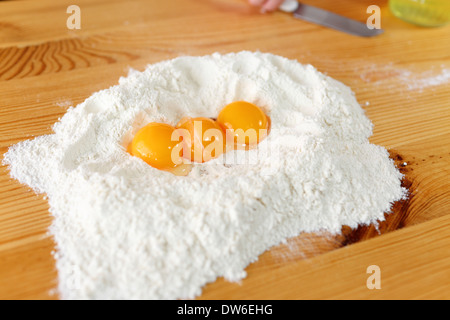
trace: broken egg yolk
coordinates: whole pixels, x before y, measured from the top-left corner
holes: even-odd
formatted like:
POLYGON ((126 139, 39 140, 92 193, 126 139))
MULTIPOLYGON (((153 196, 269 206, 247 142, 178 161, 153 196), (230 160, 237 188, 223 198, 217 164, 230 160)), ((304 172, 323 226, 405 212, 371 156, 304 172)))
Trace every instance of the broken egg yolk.
POLYGON ((177 175, 184 175, 188 173, 187 167, 184 166, 182 155, 183 145, 174 133, 176 129, 170 125, 159 123, 151 123, 140 129, 134 137, 128 149, 129 153, 134 156, 138 157, 154 168, 171 172, 177 175))
POLYGON ((227 139, 232 139, 237 149, 252 147, 256 145, 268 135, 268 131, 270 127, 270 119, 266 115, 261 108, 251 103, 243 101, 237 101, 239 102, 234 102, 224 107, 218 117, 217 122, 227 129, 227 139))
POLYGON ((179 133, 188 146, 188 150, 183 153, 183 156, 191 161, 202 163, 218 157, 224 152, 226 139, 225 138, 225 130, 221 127, 219 123, 209 118, 200 117, 194 118, 185 117, 177 125, 177 130, 182 131, 179 133))

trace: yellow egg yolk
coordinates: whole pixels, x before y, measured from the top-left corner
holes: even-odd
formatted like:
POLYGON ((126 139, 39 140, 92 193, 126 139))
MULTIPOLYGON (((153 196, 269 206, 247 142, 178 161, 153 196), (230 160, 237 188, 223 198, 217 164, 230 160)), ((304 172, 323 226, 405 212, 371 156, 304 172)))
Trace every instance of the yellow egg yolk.
POLYGON ((234 102, 224 107, 218 117, 217 122, 226 128, 227 132, 227 139, 231 139, 237 149, 252 147, 256 145, 268 135, 268 131, 270 127, 270 118, 257 106, 251 103, 241 101, 234 102))
POLYGON ((138 157, 145 161, 149 165, 157 169, 169 171, 177 175, 186 175, 188 172, 188 168, 184 165, 182 156, 183 144, 174 134, 175 128, 169 125, 160 123, 150 123, 138 131, 131 143, 128 149, 131 155, 138 157))
POLYGON ((192 161, 202 163, 218 157, 224 152, 226 139, 224 129, 215 121, 211 119, 202 117, 191 118, 185 117, 177 125, 177 130, 181 130, 180 135, 182 135, 184 140, 188 146, 189 150, 183 153, 184 157, 192 161))

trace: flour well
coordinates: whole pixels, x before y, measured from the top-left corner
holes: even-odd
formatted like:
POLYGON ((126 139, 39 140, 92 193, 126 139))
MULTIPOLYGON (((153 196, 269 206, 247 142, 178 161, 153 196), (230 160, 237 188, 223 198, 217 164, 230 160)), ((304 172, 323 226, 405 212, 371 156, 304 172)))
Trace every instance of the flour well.
POLYGON ((236 54, 184 57, 151 65, 143 72, 133 71, 116 86, 96 93, 75 108, 71 108, 54 127, 54 134, 22 142, 10 148, 3 161, 9 166, 12 177, 47 195, 54 220, 50 230, 57 244, 55 256, 59 277, 58 289, 63 299, 192 298, 200 294, 202 286, 221 276, 234 282, 245 277, 245 267, 267 249, 303 232, 324 231, 339 233, 343 225, 354 227, 384 219, 384 213, 390 211, 392 203, 405 196, 400 181, 402 177, 383 148, 368 143, 373 128, 349 88, 339 82, 320 73, 311 66, 270 54, 242 52, 236 54), (261 142, 257 150, 231 152, 210 162, 195 166, 188 177, 179 177, 153 168, 126 153, 124 146, 129 142, 134 132, 150 121, 166 122, 173 125, 184 116, 215 117, 226 104, 239 100, 249 101, 263 108, 272 119, 272 129, 268 138, 261 142))

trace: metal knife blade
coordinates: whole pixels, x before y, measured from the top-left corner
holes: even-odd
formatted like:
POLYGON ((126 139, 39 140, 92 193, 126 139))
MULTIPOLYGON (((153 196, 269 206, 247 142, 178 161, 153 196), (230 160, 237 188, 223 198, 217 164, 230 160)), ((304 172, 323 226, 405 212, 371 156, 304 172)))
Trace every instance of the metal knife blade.
POLYGON ((316 7, 296 2, 298 1, 287 0, 280 8, 280 10, 293 13, 294 17, 341 31, 357 36, 368 37, 376 36, 384 32, 382 29, 369 29, 367 25, 365 24, 348 18, 316 7))

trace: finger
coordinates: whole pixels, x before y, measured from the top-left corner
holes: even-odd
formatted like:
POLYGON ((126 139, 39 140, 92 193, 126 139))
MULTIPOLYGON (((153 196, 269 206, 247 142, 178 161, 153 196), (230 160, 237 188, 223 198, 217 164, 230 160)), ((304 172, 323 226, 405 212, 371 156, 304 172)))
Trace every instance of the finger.
POLYGON ((250 4, 254 6, 262 6, 266 0, 249 0, 250 4))
POLYGON ((264 10, 269 12, 277 10, 279 7, 284 1, 285 0, 268 0, 263 6, 263 10, 264 10))

